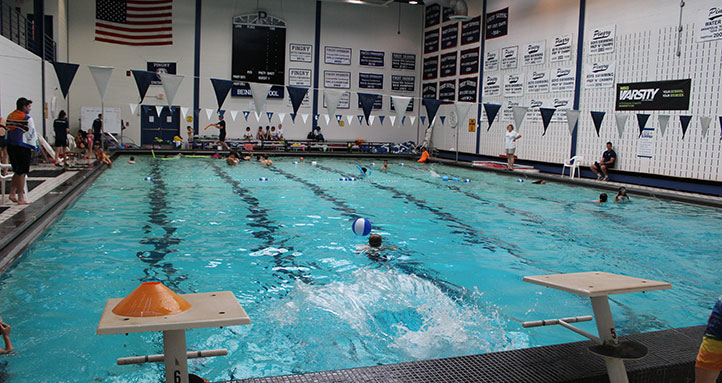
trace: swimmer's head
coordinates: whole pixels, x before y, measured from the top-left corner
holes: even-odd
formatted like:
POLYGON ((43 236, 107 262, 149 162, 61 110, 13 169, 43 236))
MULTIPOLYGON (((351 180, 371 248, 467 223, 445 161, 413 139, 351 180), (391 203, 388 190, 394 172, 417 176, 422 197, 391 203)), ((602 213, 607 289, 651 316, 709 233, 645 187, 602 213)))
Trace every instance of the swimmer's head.
POLYGON ((514 126, 511 124, 510 123, 507 127, 507 131, 511 132, 512 131, 514 130, 514 126))
POLYGON ((625 187, 620 187, 618 191, 618 194, 624 196, 628 195, 627 194, 626 189, 625 187))
POLYGON ((249 126, 248 128, 247 126, 246 131, 250 132, 250 130, 251 130, 249 126))
POLYGON ((601 193, 599 197, 599 201, 603 203, 603 202, 607 202, 608 196, 606 193, 601 193))
POLYGON ((369 245, 372 247, 380 247, 382 243, 382 238, 380 234, 378 234, 374 233, 369 236, 369 245))

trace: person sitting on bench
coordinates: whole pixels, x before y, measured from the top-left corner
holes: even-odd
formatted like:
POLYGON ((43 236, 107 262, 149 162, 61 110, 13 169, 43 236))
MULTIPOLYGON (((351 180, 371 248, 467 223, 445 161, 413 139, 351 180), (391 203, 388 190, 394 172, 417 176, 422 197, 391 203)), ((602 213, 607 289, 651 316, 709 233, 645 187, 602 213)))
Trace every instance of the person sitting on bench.
POLYGON ((609 180, 608 173, 608 169, 613 169, 615 164, 616 158, 617 156, 615 151, 613 150, 611 141, 606 143, 607 150, 603 153, 602 157, 601 162, 596 162, 590 167, 593 172, 597 175, 597 180, 602 180, 606 181, 609 180), (600 170, 604 175, 600 174, 600 170))

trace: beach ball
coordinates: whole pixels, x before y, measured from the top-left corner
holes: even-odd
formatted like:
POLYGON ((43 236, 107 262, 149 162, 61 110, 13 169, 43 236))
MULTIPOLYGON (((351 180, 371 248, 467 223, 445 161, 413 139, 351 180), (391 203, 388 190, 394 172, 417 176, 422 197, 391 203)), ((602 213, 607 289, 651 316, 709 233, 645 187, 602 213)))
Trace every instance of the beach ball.
POLYGON ((352 225, 352 230, 354 234, 362 236, 366 236, 370 233, 372 229, 372 225, 370 221, 364 218, 359 218, 354 221, 352 225))

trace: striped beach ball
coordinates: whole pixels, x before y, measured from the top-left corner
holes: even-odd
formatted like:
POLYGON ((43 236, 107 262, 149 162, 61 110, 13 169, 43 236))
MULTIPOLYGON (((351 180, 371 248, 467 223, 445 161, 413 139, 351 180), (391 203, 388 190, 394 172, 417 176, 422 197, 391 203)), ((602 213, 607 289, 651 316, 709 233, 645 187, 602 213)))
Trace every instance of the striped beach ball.
POLYGON ((352 229, 355 234, 362 236, 366 236, 370 233, 372 229, 372 225, 370 221, 364 218, 359 218, 354 221, 352 225, 352 229))

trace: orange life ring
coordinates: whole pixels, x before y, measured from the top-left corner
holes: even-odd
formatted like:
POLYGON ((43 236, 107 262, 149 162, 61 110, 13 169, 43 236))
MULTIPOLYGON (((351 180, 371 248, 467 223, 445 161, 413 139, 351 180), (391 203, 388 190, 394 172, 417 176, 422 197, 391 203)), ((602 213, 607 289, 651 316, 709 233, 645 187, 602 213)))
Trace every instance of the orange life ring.
POLYGON ((421 157, 417 162, 423 163, 427 161, 429 157, 429 154, 427 150, 423 151, 421 157))

